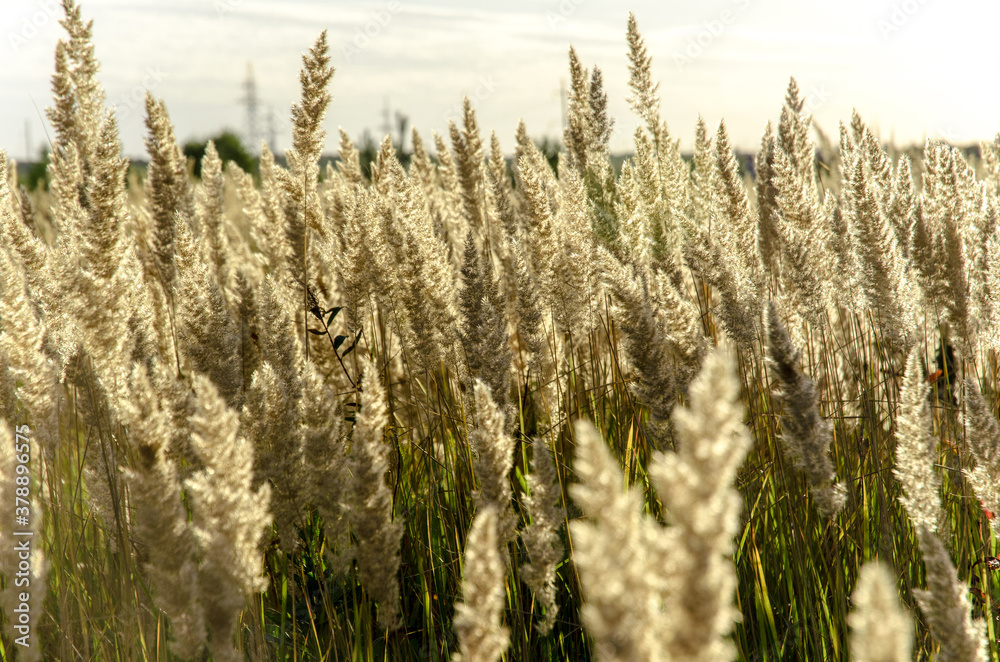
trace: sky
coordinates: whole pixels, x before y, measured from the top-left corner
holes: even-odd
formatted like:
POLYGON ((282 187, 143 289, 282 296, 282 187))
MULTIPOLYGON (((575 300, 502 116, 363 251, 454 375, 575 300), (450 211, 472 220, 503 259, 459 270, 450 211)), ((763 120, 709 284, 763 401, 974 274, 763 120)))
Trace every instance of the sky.
MULTIPOLYGON (((147 89, 166 102, 179 141, 209 138, 226 128, 247 134, 244 84, 252 67, 258 99, 260 138, 274 137, 277 151, 290 145, 290 106, 298 100, 301 58, 323 30, 327 30, 335 72, 330 89, 333 99, 325 123, 327 153, 336 153, 340 126, 357 142, 367 129, 377 141, 385 132, 385 118, 402 112, 430 143, 432 130, 447 136, 448 118, 460 119, 463 94, 471 98, 482 130, 495 130, 507 153, 513 151, 515 126, 522 118, 534 138, 557 137, 562 133, 561 88, 568 84, 568 49, 572 44, 586 67, 601 67, 616 128, 611 151, 629 152, 638 119, 628 105, 627 5, 595 0, 506 0, 490 3, 445 0, 83 0, 83 17, 93 19, 96 54, 101 63, 99 78, 118 114, 125 154, 140 158, 144 156, 144 94, 147 89)), ((756 151, 766 123, 778 119, 789 77, 796 77, 817 126, 835 141, 840 121, 848 122, 853 108, 884 140, 904 145, 934 138, 960 143, 992 139, 1000 130, 1000 49, 995 48, 1000 2, 944 0, 704 0, 697 2, 638 0, 630 3, 653 60, 654 77, 660 82, 662 115, 684 151, 690 151, 699 114, 713 131, 722 118, 739 150, 756 151)), ((44 118, 56 41, 63 36, 57 0, 0 0, 0 147, 19 160, 43 147, 51 130, 44 118)))

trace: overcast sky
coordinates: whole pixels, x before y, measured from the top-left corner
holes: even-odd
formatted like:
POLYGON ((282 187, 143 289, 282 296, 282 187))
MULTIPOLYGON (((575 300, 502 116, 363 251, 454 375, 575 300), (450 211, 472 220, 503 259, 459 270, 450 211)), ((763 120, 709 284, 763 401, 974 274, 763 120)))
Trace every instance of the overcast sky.
MULTIPOLYGON (((83 15, 94 20, 94 41, 109 102, 117 106, 126 154, 143 155, 143 89, 165 100, 180 141, 208 137, 227 127, 245 133, 244 84, 250 64, 256 80, 262 138, 266 138, 269 112, 280 151, 290 146, 289 107, 297 100, 300 59, 323 29, 328 30, 335 72, 327 122, 327 152, 336 152, 338 125, 358 140, 367 128, 378 138, 382 133, 384 107, 404 113, 429 141, 431 131, 446 132, 448 117, 458 117, 463 93, 475 101, 481 128, 495 129, 508 153, 520 117, 534 137, 561 135, 560 87, 567 79, 567 50, 572 43, 585 65, 602 68, 617 128, 611 149, 628 152, 637 120, 627 105, 626 11, 621 4, 591 0, 508 0, 490 4, 444 0, 353 1, 345 0, 83 0, 83 15)), ((630 4, 653 57, 655 77, 661 82, 662 114, 686 151, 691 147, 698 113, 713 127, 724 117, 734 142, 740 149, 755 150, 766 121, 777 119, 789 77, 796 76, 818 125, 833 137, 854 108, 886 139, 903 145, 932 136, 958 142, 992 139, 1000 128, 1000 49, 995 48, 1000 3, 968 0, 820 1, 814 0, 706 0, 698 2, 639 0, 630 4)), ((34 151, 45 142, 48 128, 41 110, 48 106, 54 46, 62 34, 56 0, 0 0, 0 146, 16 158, 24 158, 27 130, 34 151)))

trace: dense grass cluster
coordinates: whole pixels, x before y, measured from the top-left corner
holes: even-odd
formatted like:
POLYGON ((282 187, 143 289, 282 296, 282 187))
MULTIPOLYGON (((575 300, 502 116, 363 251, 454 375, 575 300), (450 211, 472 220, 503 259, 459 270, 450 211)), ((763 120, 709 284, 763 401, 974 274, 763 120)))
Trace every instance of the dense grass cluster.
POLYGON ((817 660, 998 659, 996 512, 1000 512, 1000 426, 996 420, 1000 330, 1000 138, 973 157, 938 141, 908 155, 883 146, 857 113, 841 128, 839 145, 815 141, 795 80, 789 86, 777 126, 767 125, 751 176, 740 169, 723 123, 713 137, 700 121, 690 161, 662 119, 651 59, 631 15, 627 27, 631 105, 641 120, 631 157, 617 173, 608 154, 612 130, 601 70, 585 68, 573 49, 565 147, 554 170, 520 125, 511 163, 495 133, 486 142, 470 104, 430 153, 416 130, 408 169, 387 137, 367 178, 349 137, 342 131, 338 165, 318 169, 333 76, 325 32, 305 56, 286 168, 265 147, 255 174, 223 161, 209 142, 197 180, 178 146, 164 101, 146 97, 148 168, 143 179, 128 176, 113 111, 106 110, 89 28, 72 0, 64 0, 66 39, 58 43, 49 120, 54 128, 48 191, 18 188, 13 163, 0 155, 0 657, 13 660, 817 660), (19 646, 15 495, 30 482, 30 647, 19 646), (30 480, 16 478, 27 449, 30 480))

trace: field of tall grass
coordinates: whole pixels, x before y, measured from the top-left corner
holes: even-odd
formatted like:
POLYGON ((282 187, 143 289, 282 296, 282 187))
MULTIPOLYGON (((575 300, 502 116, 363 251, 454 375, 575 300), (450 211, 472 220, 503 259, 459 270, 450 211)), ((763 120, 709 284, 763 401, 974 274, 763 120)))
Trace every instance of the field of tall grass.
POLYGON ((64 0, 66 35, 56 49, 47 189, 19 189, 13 162, 0 152, 0 654, 3 660, 623 660, 1000 660, 996 535, 1000 526, 1000 374, 1000 137, 973 156, 934 140, 912 156, 883 145, 857 113, 841 125, 839 145, 816 140, 795 80, 790 81, 777 126, 767 125, 750 173, 741 170, 723 123, 714 132, 699 121, 691 160, 663 120, 650 56, 632 15, 626 33, 632 107, 641 120, 631 157, 617 173, 608 151, 613 128, 600 69, 588 69, 571 48, 566 145, 554 170, 521 124, 508 162, 502 137, 481 131, 471 104, 431 149, 415 129, 408 169, 387 137, 367 178, 349 137, 341 132, 339 162, 319 171, 326 111, 336 84, 324 32, 304 57, 286 168, 265 148, 254 174, 222 162, 210 144, 196 179, 175 138, 165 102, 146 96, 148 168, 143 178, 131 175, 98 76, 90 29, 73 0, 64 0))

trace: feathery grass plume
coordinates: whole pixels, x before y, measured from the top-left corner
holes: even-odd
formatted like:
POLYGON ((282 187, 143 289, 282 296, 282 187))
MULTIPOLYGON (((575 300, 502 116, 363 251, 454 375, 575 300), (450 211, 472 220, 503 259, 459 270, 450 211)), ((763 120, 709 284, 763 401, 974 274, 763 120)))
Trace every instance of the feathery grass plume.
POLYGON ((596 245, 589 218, 589 204, 583 182, 574 170, 563 164, 559 174, 559 209, 554 220, 554 236, 556 244, 551 265, 552 275, 551 306, 557 328, 578 338, 583 337, 597 324, 597 312, 595 302, 600 301, 598 275, 596 270, 595 253, 596 245))
POLYGON ((380 277, 388 281, 391 299, 385 308, 397 310, 393 320, 407 347, 412 348, 411 358, 424 368, 434 368, 442 359, 451 359, 460 342, 457 330, 458 306, 458 275, 447 258, 446 247, 434 234, 431 220, 421 194, 406 175, 393 152, 386 155, 385 176, 395 193, 391 197, 379 194, 375 199, 375 212, 390 252, 379 256, 369 248, 370 254, 378 264, 380 277), (401 312, 406 319, 398 319, 401 312))
POLYGON ((251 237, 265 259, 268 274, 282 282, 289 278, 289 266, 292 262, 292 253, 285 234, 285 212, 281 179, 274 155, 264 143, 259 161, 260 185, 259 191, 249 173, 237 178, 238 192, 245 211, 251 219, 251 237))
MULTIPOLYGON (((984 509, 993 512, 1000 512, 1000 426, 983 397, 975 380, 967 377, 965 393, 965 420, 968 430, 967 438, 975 463, 975 467, 963 466, 963 473, 970 483, 976 495, 981 501, 984 509)), ((989 522, 994 531, 1000 533, 1000 525, 995 518, 989 522)))
POLYGON ((1000 237, 994 236, 987 240, 985 254, 984 296, 987 297, 988 304, 982 312, 983 340, 985 348, 1000 351, 1000 237))
POLYGON ((603 661, 652 661, 666 659, 662 638, 670 624, 665 620, 661 607, 666 572, 673 558, 666 550, 671 549, 657 524, 643 517, 643 500, 637 490, 626 490, 621 469, 596 428, 588 421, 580 420, 575 423, 576 449, 575 468, 579 482, 569 487, 571 496, 586 518, 569 521, 574 561, 579 573, 584 602, 581 608, 581 615, 588 634, 593 637, 595 658, 603 661))
MULTIPOLYGON (((868 171, 877 167, 878 161, 869 155, 869 168, 865 167, 864 156, 859 149, 857 154, 848 157, 845 166, 845 195, 850 226, 854 233, 853 245, 861 268, 861 282, 862 290, 884 338, 891 343, 904 348, 914 341, 917 324, 916 311, 918 296, 909 277, 906 260, 902 254, 896 233, 886 217, 879 199, 885 192, 879 188, 879 183, 868 171)), ((885 157, 879 146, 879 153, 885 157)))
MULTIPOLYGON (((203 240, 203 254, 208 264, 212 266, 213 277, 217 280, 221 289, 225 289, 229 276, 227 268, 227 249, 229 248, 225 231, 225 200, 223 166, 214 142, 210 140, 207 144, 201 168, 201 184, 196 188, 194 211, 195 227, 203 240)), ((235 177, 237 183, 248 174, 242 172, 235 177)))
POLYGON ((924 198, 927 205, 926 209, 933 234, 938 236, 943 248, 938 251, 943 259, 943 270, 938 273, 944 291, 943 304, 948 313, 948 318, 961 340, 963 353, 968 354, 974 345, 975 327, 970 315, 970 290, 968 274, 966 236, 967 219, 973 215, 973 199, 975 195, 974 173, 958 150, 945 144, 928 142, 925 148, 924 198))
POLYGON ((847 496, 844 483, 837 483, 833 465, 829 455, 833 438, 832 422, 821 417, 818 407, 818 395, 815 382, 803 374, 797 366, 802 353, 794 347, 779 317, 777 307, 772 300, 768 308, 768 353, 772 368, 782 387, 778 396, 784 410, 782 418, 782 447, 796 469, 805 475, 814 501, 824 517, 833 518, 841 509, 847 496))
POLYGON ((637 399, 650 409, 648 432, 655 447, 663 448, 671 437, 669 417, 677 398, 686 391, 688 385, 700 369, 706 346, 696 314, 663 276, 639 272, 622 264, 603 248, 599 248, 597 259, 606 284, 616 302, 615 315, 621 333, 627 360, 638 378, 630 386, 637 399))
POLYGON ((233 646, 240 615, 246 603, 245 594, 264 591, 268 581, 262 573, 261 540, 271 523, 269 485, 263 485, 255 491, 252 487, 254 458, 252 445, 238 435, 239 421, 237 413, 227 406, 210 379, 197 373, 191 378, 195 395, 195 410, 190 420, 192 445, 205 467, 184 483, 190 500, 192 515, 191 524, 201 560, 198 571, 197 584, 213 659, 235 662, 240 658, 233 646))
POLYGON ((565 511, 559 504, 561 489, 552 453, 539 438, 533 438, 532 445, 531 473, 526 477, 529 493, 525 497, 525 507, 532 522, 519 534, 525 546, 530 563, 520 566, 520 576, 532 591, 536 604, 545 610, 545 615, 535 626, 542 636, 547 635, 553 627, 558 611, 556 600, 556 569, 564 554, 558 532, 565 518, 565 511))
POLYGON ((376 286, 377 280, 372 255, 384 254, 386 248, 382 233, 378 231, 378 224, 372 213, 372 193, 358 187, 355 196, 345 204, 343 223, 340 228, 339 249, 333 256, 341 304, 344 308, 348 330, 354 333, 361 327, 372 291, 376 286))
MULTIPOLYGON (((508 199, 512 191, 512 187, 508 172, 506 159, 498 136, 494 130, 490 132, 490 151, 485 172, 487 189, 494 197, 498 196, 498 191, 502 192, 508 199)), ((499 207, 499 202, 494 199, 494 206, 499 207)))
POLYGON ((588 133, 594 120, 590 100, 589 78, 587 69, 583 67, 572 45, 569 51, 570 82, 571 87, 566 110, 567 124, 563 132, 563 139, 571 166, 575 168, 580 176, 584 178, 588 164, 588 133))
POLYGON ((293 148, 288 154, 289 170, 295 187, 306 186, 298 191, 304 196, 301 202, 304 206, 299 211, 309 228, 320 229, 320 217, 313 217, 316 212, 322 213, 309 197, 315 198, 315 188, 318 175, 318 161, 322 152, 325 133, 322 127, 331 98, 327 88, 335 70, 330 63, 325 29, 317 39, 308 54, 303 56, 303 68, 300 72, 301 100, 292 106, 293 148))
MULTIPOLYGON (((487 172, 489 188, 491 192, 494 205, 494 214, 500 222, 504 236, 508 240, 518 238, 521 227, 519 215, 516 213, 512 197, 514 193, 506 171, 506 161, 500 148, 499 141, 493 133, 492 138, 496 140, 491 148, 491 166, 487 172)), ((510 258, 508 253, 505 258, 510 258)))
POLYGON ((865 126, 863 137, 860 146, 863 158, 870 170, 869 174, 875 193, 880 211, 888 217, 892 205, 894 176, 891 161, 879 141, 869 127, 865 126))
POLYGON ((457 168, 457 175, 461 186, 463 209, 468 223, 477 233, 481 233, 488 241, 490 228, 486 227, 487 218, 486 209, 484 205, 486 194, 484 164, 484 152, 480 132, 472 104, 468 97, 463 97, 463 128, 461 132, 453 122, 449 122, 450 137, 455 154, 455 161, 457 168))
POLYGON ((707 354, 702 369, 689 387, 689 407, 675 409, 673 419, 677 442, 675 452, 655 455, 650 467, 650 476, 667 511, 672 539, 669 597, 665 601, 664 620, 669 625, 663 634, 669 659, 700 661, 731 659, 735 651, 728 637, 739 614, 733 603, 736 578, 732 557, 743 503, 742 495, 733 488, 736 472, 751 448, 752 440, 743 420, 743 407, 733 359, 724 350, 718 349, 707 354))
POLYGON ((650 237, 646 231, 646 219, 643 202, 633 166, 629 160, 622 164, 621 172, 615 184, 617 190, 616 194, 615 213, 620 222, 620 239, 622 250, 621 260, 648 267, 651 251, 650 237))
POLYGON ((304 385, 300 419, 303 439, 304 469, 307 473, 306 496, 323 520, 327 541, 326 550, 332 559, 334 546, 346 542, 343 500, 349 478, 346 473, 346 445, 343 441, 345 430, 342 408, 335 393, 325 382, 315 363, 311 360, 305 362, 302 376, 304 385))
MULTIPOLYGON (((53 285, 49 271, 50 267, 50 250, 47 244, 35 234, 27 223, 33 219, 33 214, 26 214, 23 210, 24 204, 16 189, 16 171, 13 183, 4 177, 0 177, 0 233, 11 251, 24 266, 25 275, 31 297, 43 310, 47 307, 45 302, 52 294, 53 285)), ((8 159, 5 151, 0 150, 0 174, 10 168, 16 168, 15 162, 8 159)))
POLYGON ((371 165, 371 172, 372 186, 380 195, 390 197, 395 191, 394 187, 395 183, 394 177, 390 173, 392 159, 398 161, 396 149, 391 136, 387 134, 382 141, 374 161, 371 165))
POLYGON ((594 281, 593 240, 587 217, 586 193, 575 171, 567 168, 556 186, 558 202, 557 212, 553 213, 548 192, 544 186, 545 177, 539 175, 531 159, 522 157, 518 165, 521 192, 527 204, 528 225, 527 229, 532 271, 540 286, 544 301, 552 311, 560 332, 582 333, 589 329, 594 315, 591 304, 594 299, 594 281))
POLYGON ((130 384, 133 395, 123 413, 123 420, 129 427, 130 444, 136 451, 135 468, 124 470, 134 514, 132 520, 136 539, 145 546, 149 557, 145 569, 152 583, 154 604, 169 618, 172 636, 171 651, 182 658, 194 658, 205 644, 204 615, 197 601, 197 567, 194 554, 194 538, 182 500, 181 487, 175 462, 167 456, 174 433, 169 404, 162 402, 148 376, 144 366, 139 365, 133 368, 130 384))
POLYGON ((176 274, 174 281, 174 295, 178 345, 189 366, 211 378, 230 407, 238 407, 242 398, 243 384, 240 360, 240 330, 229 309, 225 298, 212 272, 212 267, 201 258, 187 220, 179 214, 174 217, 174 239, 176 274))
POLYGON ((98 378, 114 402, 126 398, 125 388, 134 338, 128 333, 130 293, 135 284, 135 273, 122 268, 131 260, 138 259, 133 247, 128 246, 124 231, 130 221, 125 178, 129 161, 122 156, 116 121, 112 113, 105 120, 85 193, 86 213, 77 227, 71 229, 66 243, 60 245, 61 277, 66 305, 66 314, 73 319, 80 331, 79 340, 92 360, 98 378))
POLYGON ((427 201, 429 211, 434 221, 435 234, 444 239, 445 226, 444 226, 446 210, 442 209, 436 168, 417 129, 413 127, 411 134, 412 151, 409 174, 411 178, 415 178, 422 190, 427 201))
POLYGON ((9 420, 15 418, 17 411, 17 397, 16 395, 17 383, 12 370, 12 362, 6 355, 6 350, 0 347, 0 417, 9 420))
POLYGON ((174 136, 174 130, 163 100, 156 100, 148 90, 145 99, 147 135, 145 139, 145 147, 150 156, 146 189, 147 199, 154 224, 153 249, 160 277, 165 287, 170 288, 174 278, 174 217, 178 212, 189 217, 193 212, 193 203, 187 180, 187 161, 174 136))
POLYGON ((150 372, 157 363, 172 364, 176 372, 182 368, 177 347, 175 309, 172 299, 164 289, 160 280, 155 273, 154 261, 145 249, 148 244, 140 236, 141 226, 149 215, 146 210, 138 209, 136 215, 136 225, 132 228, 135 241, 129 250, 135 250, 138 259, 125 262, 121 274, 121 281, 130 286, 131 292, 129 331, 135 340, 130 361, 145 364, 150 372))
POLYGON ((591 121, 587 127, 587 166, 581 177, 585 185, 591 213, 591 222, 596 243, 605 245, 611 250, 621 254, 619 220, 616 215, 617 189, 615 182, 615 172, 610 160, 609 152, 614 123, 607 110, 608 100, 607 93, 604 88, 603 75, 599 67, 594 65, 589 85, 589 101, 591 121))
POLYGON ((852 630, 851 641, 851 654, 854 662, 908 662, 912 661, 913 633, 912 617, 901 607, 894 579, 887 567, 879 561, 869 561, 861 568, 851 599, 853 609, 847 620, 852 630))
POLYGON ((237 305, 234 314, 234 319, 239 325, 239 341, 240 381, 244 388, 251 382, 253 373, 261 364, 260 350, 257 338, 254 337, 254 322, 257 318, 256 296, 249 277, 241 270, 236 272, 234 287, 237 305))
POLYGON ((516 314, 518 338, 528 353, 528 366, 537 376, 541 376, 545 363, 546 339, 542 322, 543 315, 537 291, 535 278, 527 264, 522 243, 516 239, 508 238, 508 251, 512 256, 514 267, 514 282, 516 293, 516 299, 514 309, 516 314))
POLYGON ((613 123, 607 113, 607 95, 603 88, 603 77, 599 68, 595 66, 591 75, 582 65, 575 50, 572 46, 569 52, 571 91, 568 102, 567 126, 564 130, 564 142, 566 146, 569 166, 574 169, 585 188, 592 222, 594 237, 597 242, 607 246, 616 255, 622 255, 618 243, 618 223, 614 209, 615 196, 614 173, 608 160, 608 145, 613 123))
MULTIPOLYGON (((554 286, 551 282, 551 271, 556 249, 554 219, 545 183, 546 177, 538 172, 536 163, 525 155, 519 159, 517 170, 519 182, 518 188, 526 203, 526 215, 528 222, 526 230, 530 255, 530 264, 543 292, 551 292, 554 286)), ((548 171, 548 165, 543 166, 548 171)))
POLYGON ((652 75, 652 59, 647 50, 645 41, 639 32, 634 14, 629 12, 627 27, 627 36, 630 80, 629 85, 631 92, 627 100, 634 111, 645 121, 647 130, 653 138, 655 148, 658 155, 666 146, 666 128, 661 121, 660 110, 660 99, 658 93, 659 83, 654 81, 652 75))
POLYGON ((360 156, 358 151, 345 130, 342 128, 339 129, 339 160, 337 165, 338 170, 350 188, 365 185, 365 178, 360 163, 360 156))
POLYGON ((906 493, 900 499, 915 529, 926 570, 927 590, 914 590, 914 596, 930 627, 931 633, 940 645, 937 660, 962 661, 987 660, 983 622, 973 622, 970 617, 971 605, 968 598, 968 586, 962 583, 943 543, 937 534, 942 513, 940 494, 941 479, 935 468, 936 439, 931 433, 931 421, 928 399, 929 387, 922 378, 917 349, 913 348, 908 358, 897 418, 896 466, 893 471, 906 493))
POLYGON ((286 381, 284 372, 265 360, 254 373, 250 387, 247 391, 242 417, 244 434, 255 451, 255 485, 269 480, 272 487, 272 511, 279 536, 282 550, 289 554, 295 550, 299 542, 295 527, 302 519, 301 480, 305 471, 301 431, 298 427, 297 409, 301 396, 301 384, 295 375, 291 383, 286 381))
POLYGON ((436 196, 437 200, 436 204, 441 214, 440 220, 446 243, 453 255, 453 262, 460 262, 460 242, 469 226, 469 221, 462 212, 464 208, 463 191, 453 155, 442 137, 434 131, 433 136, 438 163, 437 168, 437 175, 440 186, 436 196))
POLYGON ((933 222, 932 218, 925 210, 924 198, 923 194, 916 204, 911 232, 909 258, 914 274, 924 296, 924 304, 929 311, 937 310, 947 295, 947 285, 945 271, 946 259, 943 238, 933 222))
POLYGON ((303 56, 303 67, 300 72, 301 100, 292 106, 292 137, 293 149, 286 151, 289 171, 277 171, 285 194, 285 237, 289 244, 292 261, 289 265, 289 270, 298 286, 295 297, 287 302, 292 310, 299 310, 293 318, 301 332, 301 340, 306 356, 309 356, 308 311, 310 307, 308 296, 318 271, 315 261, 310 261, 310 232, 315 233, 320 240, 328 239, 318 187, 319 162, 326 134, 322 127, 331 98, 327 88, 335 70, 330 64, 326 32, 324 29, 308 53, 303 56))
POLYGON ((0 411, 0 415, 14 419, 14 401, 8 398, 15 394, 24 408, 34 436, 42 445, 50 460, 59 441, 58 410, 59 395, 57 367, 42 349, 46 328, 29 297, 24 270, 7 247, 3 245, 0 249, 0 356, 6 365, 5 375, 0 379, 2 404, 5 411, 0 411))
POLYGON ((670 273, 675 284, 680 283, 681 275, 679 267, 683 246, 690 242, 694 234, 685 215, 688 211, 691 192, 691 179, 689 167, 681 157, 677 141, 670 139, 665 127, 663 133, 667 140, 659 152, 640 128, 634 132, 634 144, 633 171, 644 209, 645 232, 649 238, 651 264, 657 269, 670 273))
POLYGON ((892 472, 902 485, 905 494, 899 498, 915 527, 924 528, 936 534, 940 512, 940 493, 941 477, 935 469, 937 440, 932 434, 932 423, 927 398, 930 387, 923 381, 917 347, 910 351, 905 370, 904 383, 899 396, 899 410, 896 423, 896 464, 892 472))
POLYGON ((896 231, 898 242, 904 258, 909 258, 909 248, 911 241, 911 234, 916 212, 916 197, 912 175, 912 164, 909 156, 904 154, 898 160, 895 175, 892 181, 892 197, 887 216, 896 231))
POLYGON ((84 179, 90 174, 100 136, 105 94, 96 77, 100 65, 95 56, 92 41, 92 21, 83 22, 80 7, 72 0, 63 0, 64 17, 59 24, 66 30, 69 40, 58 40, 56 48, 55 72, 52 77, 53 108, 46 108, 46 115, 56 132, 56 138, 53 145, 53 153, 63 156, 71 146, 80 159, 81 171, 77 183, 82 186, 84 179))
MULTIPOLYGON (((516 144, 514 161, 517 165, 515 172, 518 178, 518 190, 521 186, 520 176, 525 167, 521 165, 522 159, 526 159, 531 164, 534 173, 542 182, 546 190, 553 191, 556 180, 556 174, 548 161, 528 134, 524 121, 520 119, 516 132, 516 144)), ((555 201, 553 197, 552 202, 554 207, 555 201)))
POLYGON ((386 394, 381 382, 378 369, 366 358, 362 362, 360 410, 356 417, 348 466, 352 478, 351 491, 352 499, 348 507, 348 518, 358 541, 358 547, 354 552, 361 580, 367 592, 379 606, 378 623, 380 628, 393 630, 400 626, 398 573, 400 561, 400 545, 404 529, 402 523, 393 520, 393 492, 386 480, 390 465, 391 446, 384 440, 384 430, 389 422, 386 394))
POLYGON ((992 142, 981 141, 979 147, 982 160, 985 167, 987 176, 986 179, 990 193, 994 195, 1000 194, 1000 134, 997 134, 992 142))
POLYGON ((735 152, 731 144, 724 121, 720 121, 716 136, 714 165, 716 169, 715 190, 718 200, 716 204, 720 213, 727 222, 719 230, 729 235, 729 243, 739 257, 749 282, 757 291, 752 293, 759 297, 762 289, 763 267, 759 244, 759 228, 752 214, 746 188, 740 174, 735 152))
POLYGON ((975 339, 980 347, 989 347, 991 338, 996 332, 988 326, 991 318, 1000 302, 999 293, 990 287, 991 283, 989 252, 989 242, 999 237, 997 201, 996 197, 988 192, 988 185, 984 182, 978 182, 976 188, 975 203, 969 214, 970 218, 966 229, 968 245, 967 263, 970 299, 969 306, 969 316, 975 329, 975 339))
MULTIPOLYGON (((272 276, 266 276, 255 292, 254 305, 257 314, 252 324, 262 362, 267 360, 277 372, 281 382, 287 388, 301 389, 301 385, 297 383, 299 369, 304 359, 302 346, 297 335, 294 331, 287 309, 283 307, 277 282, 272 276)), ((299 396, 289 393, 296 402, 299 396)))
POLYGON ((506 310, 501 294, 499 278, 494 275, 493 264, 488 255, 481 259, 472 230, 466 236, 464 259, 462 269, 463 285, 459 295, 461 311, 463 317, 459 333, 470 375, 482 379, 487 385, 509 427, 517 424, 515 407, 510 401, 510 368, 513 359, 508 340, 506 310))
POLYGON ((927 590, 913 589, 913 595, 930 628, 931 633, 940 648, 934 659, 943 662, 985 662, 989 657, 985 623, 971 618, 972 607, 968 585, 961 581, 948 552, 938 535, 925 527, 917 526, 917 534, 919 545, 925 566, 927 590))
POLYGON ((514 192, 511 178, 508 174, 508 164, 497 134, 493 130, 490 137, 490 156, 485 170, 486 180, 485 184, 490 204, 487 209, 491 230, 496 236, 496 242, 489 245, 490 252, 496 256, 499 262, 498 276, 500 280, 507 312, 512 314, 516 295, 513 280, 514 269, 512 256, 509 251, 509 239, 518 237, 520 224, 512 200, 514 192), (493 228, 498 223, 499 227, 493 228))
POLYGON ((804 179, 797 165, 784 150, 779 148, 775 150, 774 169, 774 180, 777 191, 777 208, 774 213, 774 228, 779 236, 781 251, 783 285, 793 307, 811 324, 820 326, 825 322, 826 298, 825 286, 829 276, 829 224, 822 216, 823 211, 815 193, 815 182, 811 184, 804 179))
POLYGON ((754 160, 756 177, 755 186, 758 214, 758 243, 764 266, 773 279, 780 277, 780 238, 777 231, 774 213, 777 208, 777 197, 778 193, 775 181, 774 165, 776 144, 770 120, 766 126, 760 148, 754 160))
MULTIPOLYGON (((512 496, 509 476, 514 460, 513 455, 516 444, 514 438, 508 433, 509 425, 505 418, 505 413, 496 404, 488 386, 481 379, 476 379, 474 385, 476 427, 469 432, 469 442, 473 455, 473 466, 477 482, 476 501, 479 506, 490 506, 496 510, 500 543, 505 547, 516 539, 517 517, 514 513, 511 500, 512 496)), ((510 560, 505 550, 503 556, 506 561, 510 560)))
MULTIPOLYGON (((714 175, 702 174, 700 187, 712 187, 699 194, 705 199, 701 204, 711 202, 707 208, 708 221, 697 230, 699 237, 684 249, 693 268, 720 292, 722 300, 717 313, 727 332, 745 351, 751 351, 757 340, 760 323, 763 268, 757 244, 757 227, 751 216, 749 204, 725 130, 724 124, 720 124, 718 150, 714 159, 710 153, 701 155, 702 167, 714 175), (712 219, 720 219, 713 228, 708 230, 712 219)), ((708 150, 708 142, 700 149, 708 150)))
POLYGON ((254 373, 250 387, 247 391, 241 418, 245 437, 255 451, 255 485, 268 479, 272 484, 272 510, 283 550, 290 554, 298 543, 294 525, 300 520, 303 457, 302 436, 298 426, 298 408, 301 402, 303 386, 299 370, 303 360, 302 352, 286 311, 277 300, 272 281, 268 276, 257 291, 256 305, 258 313, 255 326, 262 364, 254 373))
POLYGON ((815 198, 817 190, 815 155, 815 148, 809 136, 812 117, 803 114, 805 99, 801 96, 795 78, 791 76, 779 122, 776 148, 786 155, 804 190, 806 197, 815 198))
MULTIPOLYGON (((854 234, 851 224, 851 214, 846 212, 843 204, 838 204, 837 198, 828 190, 824 202, 825 214, 829 220, 829 247, 834 265, 830 287, 839 294, 834 301, 849 310, 863 308, 862 294, 859 289, 858 276, 861 272, 854 234)), ((842 161, 846 161, 848 157, 844 156, 842 161)))
POLYGON ((718 198, 715 194, 717 173, 713 156, 713 140, 708 134, 706 124, 700 114, 696 124, 694 151, 692 159, 693 169, 691 174, 692 184, 689 213, 695 226, 702 231, 709 235, 717 229, 715 221, 717 214, 716 203, 718 198))
POLYGON ((467 538, 463 572, 462 602, 455 604, 454 628, 458 638, 460 652, 453 655, 452 662, 498 662, 509 647, 509 630, 501 624, 505 603, 504 583, 506 571, 499 548, 502 544, 498 537, 498 518, 495 508, 488 506, 479 509, 467 538))

